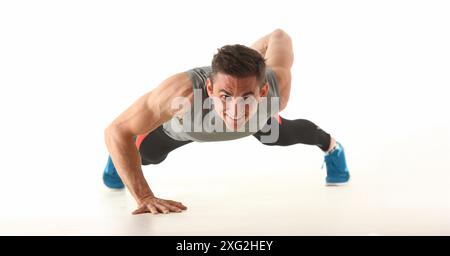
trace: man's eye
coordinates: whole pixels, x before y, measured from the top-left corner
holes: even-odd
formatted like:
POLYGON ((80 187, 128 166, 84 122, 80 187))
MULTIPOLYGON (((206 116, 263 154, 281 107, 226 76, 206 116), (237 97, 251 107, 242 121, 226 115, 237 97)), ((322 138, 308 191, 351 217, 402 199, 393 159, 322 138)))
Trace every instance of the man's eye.
POLYGON ((221 99, 224 100, 225 100, 229 97, 231 96, 225 95, 221 95, 221 99))

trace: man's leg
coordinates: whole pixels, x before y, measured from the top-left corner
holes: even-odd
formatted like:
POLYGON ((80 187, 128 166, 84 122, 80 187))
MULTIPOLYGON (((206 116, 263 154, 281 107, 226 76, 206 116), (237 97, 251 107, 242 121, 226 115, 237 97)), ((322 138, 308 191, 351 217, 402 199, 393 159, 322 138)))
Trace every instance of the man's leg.
POLYGON ((277 141, 271 143, 267 143, 262 140, 262 135, 268 135, 271 131, 267 129, 262 129, 267 132, 259 131, 253 135, 265 145, 276 146, 287 146, 297 144, 301 144, 314 145, 320 148, 325 154, 325 160, 327 167, 327 177, 326 179, 327 185, 338 185, 346 183, 350 178, 345 157, 344 150, 341 144, 335 141, 330 135, 315 124, 308 120, 304 119, 299 119, 291 120, 285 119, 278 115, 276 115, 268 120, 266 126, 274 124, 278 126, 279 135, 277 141))
POLYGON ((296 144, 302 144, 313 145, 318 146, 321 150, 325 152, 329 151, 332 141, 331 136, 309 120, 303 119, 288 120, 277 115, 267 121, 266 125, 270 125, 275 122, 279 129, 279 133, 278 140, 271 143, 267 143, 263 141, 261 136, 268 134, 272 131, 265 132, 259 131, 253 135, 265 145, 276 146, 288 146, 296 144))
POLYGON ((136 141, 136 145, 140 152, 141 160, 142 165, 157 164, 161 163, 167 156, 171 151, 177 148, 192 142, 193 141, 181 141, 175 140, 170 137, 163 131, 162 125, 156 129, 149 134, 145 135, 141 135, 137 136, 136 141))
MULTIPOLYGON (((162 126, 160 126, 154 130, 150 133, 143 135, 139 135, 135 137, 135 142, 140 154, 141 160, 142 165, 158 164, 165 160, 168 154, 173 150, 177 148, 192 142, 193 141, 178 141, 171 138, 164 133, 162 126)), ((120 189, 124 188, 124 185, 118 174, 116 169, 110 157, 109 156, 103 175, 103 179, 104 183, 107 187, 116 189, 120 189)))

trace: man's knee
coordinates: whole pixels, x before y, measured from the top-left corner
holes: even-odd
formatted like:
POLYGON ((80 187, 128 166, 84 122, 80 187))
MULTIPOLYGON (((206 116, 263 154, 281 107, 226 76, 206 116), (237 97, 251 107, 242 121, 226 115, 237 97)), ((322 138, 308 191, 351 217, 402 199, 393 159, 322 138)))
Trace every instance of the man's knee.
POLYGON ((256 138, 263 144, 265 145, 272 146, 280 145, 280 141, 281 142, 286 139, 284 138, 279 139, 282 135, 280 131, 281 130, 280 128, 283 120, 279 114, 276 114, 276 115, 270 118, 267 122, 264 128, 253 135, 256 138), (278 125, 275 128, 279 128, 274 130, 274 125, 278 125))
POLYGON ((159 157, 153 157, 143 156, 141 153, 141 164, 144 165, 150 165, 150 164, 154 165, 158 164, 162 162, 167 158, 167 154, 159 157))

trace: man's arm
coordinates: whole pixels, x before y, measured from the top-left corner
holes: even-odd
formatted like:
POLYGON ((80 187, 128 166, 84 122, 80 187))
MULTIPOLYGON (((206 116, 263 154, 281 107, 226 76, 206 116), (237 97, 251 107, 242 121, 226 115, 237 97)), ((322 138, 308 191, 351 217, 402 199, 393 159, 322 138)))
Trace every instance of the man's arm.
POLYGON ((279 83, 280 95, 280 111, 286 107, 289 98, 291 85, 291 69, 293 64, 294 58, 292 43, 290 36, 284 31, 280 29, 275 29, 274 31, 264 36, 255 42, 251 47, 259 52, 266 60, 266 65, 272 68, 276 74, 279 83))
POLYGON ((110 124, 105 130, 105 141, 109 152, 120 177, 132 195, 138 203, 139 207, 136 213, 149 212, 156 213, 160 212, 179 211, 176 209, 186 209, 181 203, 168 200, 157 199, 151 190, 142 172, 140 155, 134 141, 133 137, 140 134, 144 134, 152 131, 165 122, 171 119, 181 109, 172 109, 172 100, 178 97, 186 97, 191 104, 193 96, 192 84, 187 73, 178 73, 166 79, 155 89, 142 96, 133 104, 110 124))

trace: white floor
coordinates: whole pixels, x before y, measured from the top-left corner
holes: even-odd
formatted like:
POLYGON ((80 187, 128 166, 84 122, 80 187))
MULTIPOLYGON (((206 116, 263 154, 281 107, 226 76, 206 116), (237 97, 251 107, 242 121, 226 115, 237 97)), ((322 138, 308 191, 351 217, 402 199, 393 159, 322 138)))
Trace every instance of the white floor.
POLYGON ((420 146, 421 141, 415 140, 396 141, 405 149, 374 143, 370 150, 359 148, 362 144, 355 142, 353 149, 351 143, 347 143, 347 152, 352 178, 351 183, 344 187, 325 187, 323 181, 325 170, 320 169, 322 156, 318 149, 309 146, 267 147, 260 145, 252 137, 236 141, 204 144, 191 144, 171 153, 165 162, 158 166, 147 166, 144 170, 155 192, 160 196, 182 201, 190 208, 186 211, 178 214, 133 216, 134 203, 128 192, 108 190, 102 186, 100 178, 101 170, 93 170, 91 177, 75 178, 65 184, 52 185, 48 188, 9 202, 14 207, 3 209, 0 224, 0 235, 189 235, 436 235, 450 235, 450 176, 446 162, 448 158, 448 143, 445 149, 438 145, 429 148, 420 146), (249 155, 228 153, 239 165, 224 162, 214 165, 220 158, 216 150, 226 151, 238 145, 243 152, 250 152, 255 162, 245 161, 249 155), (192 162, 187 159, 188 152, 197 152, 203 156, 192 162), (186 163, 183 168, 177 164, 181 161, 186 163), (268 162, 269 156, 275 160, 268 162), (204 162, 200 167, 197 162, 204 162))

